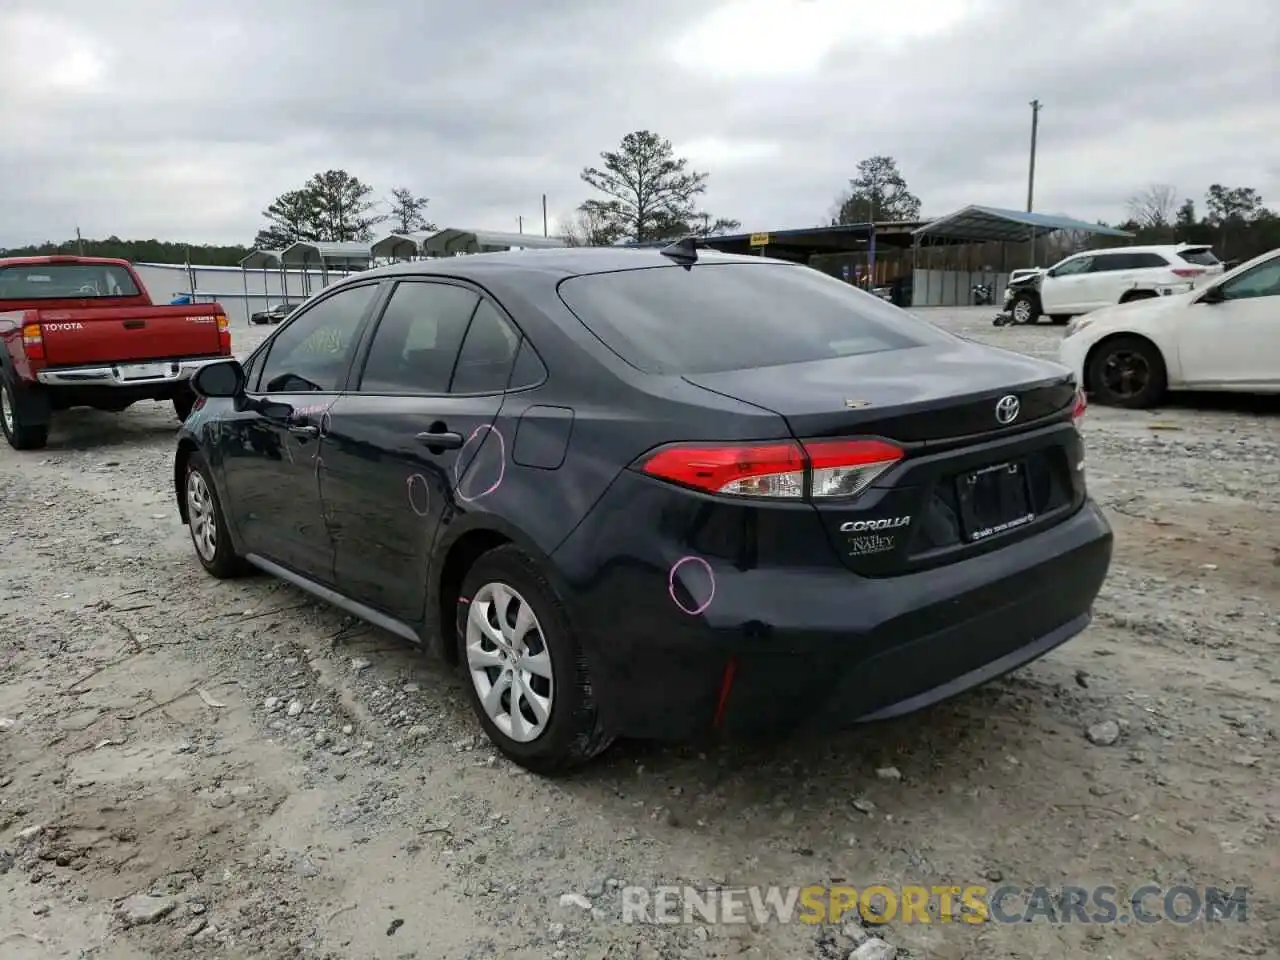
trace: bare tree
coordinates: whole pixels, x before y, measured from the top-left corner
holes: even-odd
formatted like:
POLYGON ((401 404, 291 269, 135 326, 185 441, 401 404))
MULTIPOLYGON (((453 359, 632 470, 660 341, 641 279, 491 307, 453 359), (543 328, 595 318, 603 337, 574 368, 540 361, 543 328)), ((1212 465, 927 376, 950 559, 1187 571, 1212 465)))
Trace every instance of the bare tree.
POLYGON ((1175 186, 1157 183, 1150 185, 1143 190, 1131 196, 1127 203, 1127 208, 1133 222, 1141 228, 1158 229, 1171 226, 1177 214, 1179 203, 1175 186))
POLYGON ((566 245, 573 247, 598 246, 610 246, 619 238, 619 234, 609 221, 594 205, 584 204, 567 216, 559 218, 559 232, 565 239, 566 245))

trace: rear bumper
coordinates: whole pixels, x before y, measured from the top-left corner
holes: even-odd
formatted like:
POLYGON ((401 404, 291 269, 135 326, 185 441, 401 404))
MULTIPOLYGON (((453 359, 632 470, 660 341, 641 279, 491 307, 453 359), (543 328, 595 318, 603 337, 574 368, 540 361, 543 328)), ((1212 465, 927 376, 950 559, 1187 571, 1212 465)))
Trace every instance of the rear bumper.
POLYGON ((109 387, 132 388, 169 385, 190 379, 201 367, 228 359, 228 357, 210 357, 206 358, 159 361, 139 361, 134 364, 112 364, 42 369, 35 374, 38 382, 48 386, 71 387, 109 387), (127 367, 138 366, 145 363, 157 367, 152 374, 141 376, 130 376, 127 367))
MULTIPOLYGON (((1081 632, 1091 620, 1091 607, 1109 569, 1113 535, 1106 519, 1091 500, 1054 528, 986 554, 919 573, 880 579, 862 578, 840 569, 734 571, 717 566, 714 613, 664 624, 634 601, 630 617, 621 618, 615 601, 610 626, 586 616, 580 622, 599 708, 606 723, 619 735, 672 740, 694 740, 710 735, 753 738, 785 735, 810 726, 832 729, 912 712, 977 686, 1034 660, 1081 632)), ((598 605, 587 598, 587 612, 598 605)))

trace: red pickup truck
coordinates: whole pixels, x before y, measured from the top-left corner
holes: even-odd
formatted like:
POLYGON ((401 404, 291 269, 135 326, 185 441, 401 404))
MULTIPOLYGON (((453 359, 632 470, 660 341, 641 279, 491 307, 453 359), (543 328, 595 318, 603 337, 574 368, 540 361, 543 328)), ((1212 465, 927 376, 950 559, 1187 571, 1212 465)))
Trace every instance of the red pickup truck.
POLYGON ((52 255, 48 257, 0 259, 0 428, 11 446, 19 450, 44 448, 52 413, 81 405, 118 413, 139 400, 170 400, 179 418, 185 420, 195 401, 187 381, 199 366, 232 355, 228 318, 219 303, 154 306, 143 284, 127 260, 52 255))

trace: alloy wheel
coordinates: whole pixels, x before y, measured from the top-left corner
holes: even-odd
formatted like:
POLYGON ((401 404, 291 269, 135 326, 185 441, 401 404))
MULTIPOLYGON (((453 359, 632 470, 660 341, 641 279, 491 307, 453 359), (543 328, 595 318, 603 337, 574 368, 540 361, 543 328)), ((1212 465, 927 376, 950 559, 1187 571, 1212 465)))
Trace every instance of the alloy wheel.
POLYGON ((195 548, 204 561, 212 563, 215 557, 217 548, 217 522, 212 494, 201 473, 195 469, 188 473, 186 491, 189 526, 195 548))
POLYGON ((1139 353, 1131 351, 1116 351, 1108 356, 1102 368, 1102 380, 1108 392, 1117 398, 1129 399, 1141 393, 1150 381, 1151 372, 1147 360, 1139 353))
POLYGON ((551 660, 537 616, 524 597, 506 583, 491 582, 480 587, 470 600, 466 623, 465 649, 468 671, 486 716, 504 735, 517 742, 528 743, 537 739, 546 729, 550 719, 555 689, 551 660))

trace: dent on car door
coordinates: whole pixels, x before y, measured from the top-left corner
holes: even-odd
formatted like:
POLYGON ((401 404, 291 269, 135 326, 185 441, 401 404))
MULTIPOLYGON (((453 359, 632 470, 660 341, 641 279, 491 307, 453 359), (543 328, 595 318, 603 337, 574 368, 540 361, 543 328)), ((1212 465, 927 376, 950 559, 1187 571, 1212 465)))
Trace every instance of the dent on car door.
MULTIPOLYGON (((359 371, 352 389, 337 401, 326 420, 326 452, 321 473, 321 491, 335 540, 335 577, 343 593, 411 625, 421 621, 434 537, 441 519, 484 492, 472 489, 468 468, 485 445, 487 432, 499 410, 519 339, 488 300, 468 285, 413 279, 398 282, 357 363, 359 371)), ((499 478, 502 467, 500 458, 488 472, 499 478)))
POLYGON ((255 553, 313 579, 331 581, 333 550, 321 507, 317 474, 321 459, 321 428, 323 416, 338 396, 346 378, 362 324, 379 288, 376 282, 341 288, 318 300, 279 329, 256 364, 256 382, 249 382, 250 397, 271 402, 269 413, 246 407, 225 417, 220 430, 220 452, 229 510, 246 551, 255 553))

